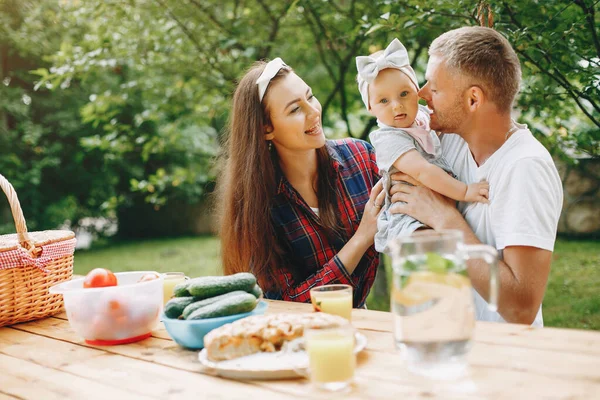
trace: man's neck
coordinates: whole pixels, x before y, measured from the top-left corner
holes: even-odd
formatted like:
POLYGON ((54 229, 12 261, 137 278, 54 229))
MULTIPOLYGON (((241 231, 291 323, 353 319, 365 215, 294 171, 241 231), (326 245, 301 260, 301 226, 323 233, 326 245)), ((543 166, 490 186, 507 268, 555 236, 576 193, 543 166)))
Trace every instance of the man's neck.
POLYGON ((492 115, 487 115, 475 122, 461 134, 463 138, 467 143, 475 161, 479 167, 495 152, 506 142, 508 133, 513 125, 510 115, 501 115, 496 114, 492 115))

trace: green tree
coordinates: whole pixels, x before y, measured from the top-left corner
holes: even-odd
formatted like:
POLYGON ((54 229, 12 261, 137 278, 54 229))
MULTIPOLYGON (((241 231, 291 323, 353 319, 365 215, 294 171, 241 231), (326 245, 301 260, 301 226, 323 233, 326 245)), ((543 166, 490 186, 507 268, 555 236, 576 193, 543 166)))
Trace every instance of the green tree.
MULTIPOLYGON (((57 23, 56 7, 32 1, 6 0, 0 3, 0 69, 0 172, 11 181, 17 192, 30 230, 53 228, 67 220, 76 221, 83 216, 103 214, 98 200, 110 194, 110 177, 97 168, 98 160, 85 155, 78 139, 86 134, 80 121, 79 108, 88 102, 85 92, 76 86, 69 92, 41 90, 33 90, 35 76, 28 71, 44 66, 50 67, 43 57, 59 50, 64 28, 57 23)), ((0 228, 1 232, 14 232, 14 224, 10 222, 0 228)), ((7 203, 0 201, 3 208, 7 203)))
POLYGON ((421 74, 426 63, 426 52, 421 51, 423 45, 427 46, 435 37, 447 30, 467 25, 491 25, 509 39, 522 61, 524 80, 517 106, 522 115, 518 118, 528 123, 536 135, 552 150, 558 154, 567 149, 593 157, 600 157, 600 25, 599 2, 592 0, 555 0, 542 2, 535 0, 526 0, 518 2, 503 1, 429 0, 412 0, 390 3, 383 1, 377 5, 383 17, 371 22, 375 28, 398 36, 409 48, 415 48, 417 69, 421 74))
POLYGON ((423 79, 429 43, 442 32, 460 26, 494 22, 494 28, 509 38, 522 60, 524 80, 518 103, 519 119, 527 123, 552 151, 559 153, 566 148, 597 157, 600 150, 598 3, 591 0, 524 0, 520 2, 457 0, 405 0, 401 1, 313 0, 61 0, 5 0, 2 4, 2 59, 18 57, 19 62, 3 63, 2 89, 0 123, 6 156, 0 159, 1 170, 10 172, 34 216, 46 226, 62 217, 59 210, 77 209, 67 217, 74 220, 86 215, 104 215, 146 204, 157 210, 172 202, 198 202, 210 189, 214 175, 213 160, 220 135, 225 131, 231 95, 237 78, 256 60, 281 56, 311 85, 323 104, 325 129, 329 135, 367 138, 375 122, 363 107, 355 82, 354 58, 383 48, 396 36, 406 45, 418 75, 423 79), (57 217, 43 217, 52 209, 57 217), (37 205, 33 195, 43 193, 37 205), (37 91, 31 90, 35 79, 37 91))

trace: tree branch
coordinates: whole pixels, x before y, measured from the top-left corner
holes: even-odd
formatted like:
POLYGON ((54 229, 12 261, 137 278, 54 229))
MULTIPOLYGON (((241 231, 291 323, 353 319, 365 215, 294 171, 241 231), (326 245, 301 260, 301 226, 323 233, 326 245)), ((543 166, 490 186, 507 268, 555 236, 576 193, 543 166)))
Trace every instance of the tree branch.
MULTIPOLYGON (((183 23, 168 7, 163 0, 154 0, 159 4, 166 10, 169 17, 175 21, 185 35, 190 41, 198 52, 198 57, 206 63, 210 65, 212 70, 219 72, 225 80, 231 80, 232 78, 225 75, 220 67, 216 63, 211 60, 211 57, 207 57, 203 49, 200 44, 189 29, 183 23)), ((219 88, 207 79, 205 82, 206 87, 210 87, 218 89, 219 88)))
POLYGON ((286 16, 293 1, 288 1, 286 5, 283 7, 283 11, 277 16, 273 16, 270 10, 263 0, 256 0, 263 5, 264 10, 268 10, 268 14, 271 19, 273 23, 269 36, 267 40, 267 45, 259 51, 259 59, 263 59, 268 57, 272 48, 273 43, 275 40, 279 31, 280 25, 281 20, 286 16))
POLYGON ((353 43, 340 66, 339 74, 339 78, 341 83, 340 88, 340 102, 342 117, 346 124, 348 136, 352 137, 352 134, 347 109, 347 99, 345 87, 345 75, 349 69, 348 67, 355 56, 358 49, 361 45, 365 39, 365 36, 357 35, 354 39, 353 43))
POLYGON ((327 3, 331 6, 339 13, 345 15, 346 17, 350 17, 349 16, 348 12, 342 9, 334 0, 331 0, 327 3))
POLYGON ((323 64, 332 80, 336 81, 337 78, 332 68, 328 63, 326 58, 325 51, 320 40, 319 35, 313 22, 310 18, 308 14, 305 14, 305 18, 307 22, 315 40, 315 43, 317 47, 317 51, 321 60, 322 64, 323 64))
POLYGON ((203 53, 203 50, 199 43, 191 32, 168 7, 163 0, 154 0, 165 9, 170 18, 174 20, 183 32, 188 38, 194 46, 199 53, 203 53))
POLYGON ((600 128, 600 121, 596 120, 593 115, 591 115, 585 107, 580 101, 579 96, 570 89, 570 87, 563 85, 559 79, 555 76, 551 74, 542 67, 539 63, 534 60, 528 55, 522 51, 517 50, 517 52, 533 64, 542 71, 543 71, 551 78, 561 85, 565 89, 567 93, 576 103, 581 110, 594 124, 600 128))
POLYGON ((217 19, 206 6, 202 5, 198 0, 189 0, 190 2, 204 13, 213 24, 224 32, 231 36, 234 36, 234 32, 226 27, 226 26, 217 19))
POLYGON ((238 12, 240 8, 240 6, 242 2, 241 0, 235 0, 234 2, 233 15, 235 20, 237 20, 238 16, 238 12))
POLYGON ((256 0, 263 9, 267 15, 270 20, 275 23, 279 22, 278 21, 274 16, 271 11, 271 10, 268 6, 264 1, 265 0, 256 0))
POLYGON ((428 46, 424 44, 420 43, 419 42, 419 47, 415 50, 413 55, 411 65, 416 63, 417 61, 420 57, 422 53, 425 49, 428 49, 428 46))
POLYGON ((352 137, 352 134, 348 115, 347 108, 347 99, 345 87, 345 78, 344 80, 345 72, 340 79, 342 83, 340 86, 340 100, 341 111, 342 117, 346 123, 347 133, 349 137, 352 137))
POLYGON ((307 7, 312 15, 321 33, 326 40, 330 51, 333 55, 337 62, 342 62, 341 58, 335 48, 331 39, 328 34, 326 29, 324 25, 316 12, 313 7, 311 7, 310 3, 307 3, 307 7))
POLYGON ((594 5, 588 7, 583 0, 574 0, 574 3, 580 7, 584 12, 589 29, 598 57, 600 57, 600 41, 597 34, 596 29, 595 14, 594 5))
MULTIPOLYGON (((594 99, 582 92, 578 91, 560 71, 558 68, 554 68, 555 74, 550 73, 548 69, 544 68, 541 64, 523 51, 516 49, 514 50, 521 55, 537 67, 545 74, 555 81, 567 91, 586 116, 596 125, 600 127, 600 121, 596 120, 588 111, 578 98, 586 99, 596 111, 600 112, 600 106, 594 99)), ((508 4, 504 1, 504 5, 513 23, 519 29, 523 30, 522 26, 517 20, 512 10, 508 4)), ((551 66, 555 62, 550 58, 548 54, 539 44, 535 44, 535 47, 540 51, 544 58, 551 66)), ((533 41, 535 41, 527 31, 527 36, 533 41)))
POLYGON ((377 120, 375 117, 371 117, 368 121, 363 130, 360 136, 360 139, 364 140, 368 140, 368 136, 373 127, 377 125, 377 120))
POLYGON ((324 103, 323 102, 322 109, 322 114, 323 118, 324 118, 331 103, 337 93, 344 84, 345 83, 343 79, 338 79, 340 80, 336 80, 336 85, 329 95, 324 103))

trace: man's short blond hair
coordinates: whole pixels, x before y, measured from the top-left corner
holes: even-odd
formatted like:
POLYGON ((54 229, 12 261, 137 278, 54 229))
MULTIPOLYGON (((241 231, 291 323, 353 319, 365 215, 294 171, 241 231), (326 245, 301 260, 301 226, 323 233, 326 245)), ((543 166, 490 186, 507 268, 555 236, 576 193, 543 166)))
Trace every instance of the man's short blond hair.
POLYGON ((445 61, 447 66, 451 73, 458 73, 467 77, 471 84, 480 86, 488 98, 495 103, 501 112, 510 112, 515 98, 519 90, 521 79, 521 69, 519 60, 514 50, 506 38, 496 31, 490 28, 473 26, 475 27, 464 27, 446 32, 434 40, 429 49, 429 55, 441 56, 445 61))

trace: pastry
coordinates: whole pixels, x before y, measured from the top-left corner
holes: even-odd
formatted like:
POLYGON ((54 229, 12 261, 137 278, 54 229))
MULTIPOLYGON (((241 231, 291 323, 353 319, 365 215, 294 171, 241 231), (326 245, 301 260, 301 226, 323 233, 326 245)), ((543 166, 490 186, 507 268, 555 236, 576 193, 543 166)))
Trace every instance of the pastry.
POLYGON ((303 314, 276 314, 252 316, 222 326, 208 333, 204 339, 204 343, 208 359, 212 361, 228 360, 261 352, 275 352, 280 350, 284 344, 302 336, 305 325, 316 328, 332 327, 345 325, 349 321, 341 317, 324 313, 307 313, 303 314))

